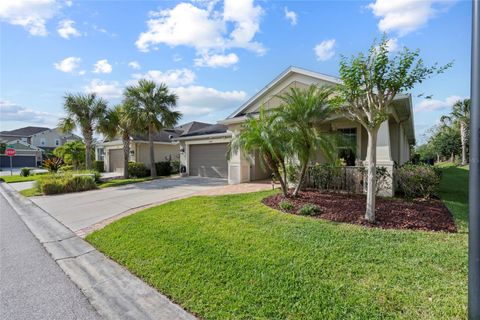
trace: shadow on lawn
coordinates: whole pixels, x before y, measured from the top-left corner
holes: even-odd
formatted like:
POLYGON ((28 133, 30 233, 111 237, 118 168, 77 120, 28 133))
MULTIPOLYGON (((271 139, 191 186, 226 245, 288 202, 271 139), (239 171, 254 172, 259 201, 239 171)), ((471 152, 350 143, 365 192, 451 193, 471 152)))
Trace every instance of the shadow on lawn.
POLYGON ((469 172, 468 167, 457 167, 451 166, 441 168, 442 172, 442 180, 441 180, 439 193, 441 198, 452 213, 456 221, 460 233, 461 232, 468 232, 468 178, 469 172))

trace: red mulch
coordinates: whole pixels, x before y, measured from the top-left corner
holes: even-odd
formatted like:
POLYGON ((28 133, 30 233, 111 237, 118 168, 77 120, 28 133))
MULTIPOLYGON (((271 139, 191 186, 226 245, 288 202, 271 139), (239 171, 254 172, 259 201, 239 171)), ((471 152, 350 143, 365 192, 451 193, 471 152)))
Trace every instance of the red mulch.
MULTIPOLYGON (((364 220, 365 209, 366 205, 366 197, 363 195, 352 195, 332 193, 308 190, 300 192, 299 196, 295 198, 289 197, 288 200, 293 204, 295 208, 287 213, 296 214, 298 210, 303 205, 308 203, 316 205, 320 208, 320 212, 314 217, 333 221, 354 224, 372 227, 378 227, 388 229, 403 229, 433 231, 458 232, 452 216, 449 211, 441 201, 437 200, 415 200, 411 202, 399 199, 385 198, 376 197, 376 223, 372 224, 364 220)), ((280 210, 278 203, 284 199, 283 195, 278 194, 265 198, 262 202, 266 205, 275 209, 280 210)))

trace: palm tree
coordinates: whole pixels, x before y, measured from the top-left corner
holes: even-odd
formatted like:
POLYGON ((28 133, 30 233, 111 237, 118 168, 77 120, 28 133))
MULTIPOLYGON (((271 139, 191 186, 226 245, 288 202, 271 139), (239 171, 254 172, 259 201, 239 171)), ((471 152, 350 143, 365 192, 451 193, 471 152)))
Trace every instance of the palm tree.
POLYGON ((123 175, 125 179, 129 178, 128 168, 130 149, 130 137, 136 129, 136 120, 138 116, 136 113, 137 109, 132 100, 128 100, 123 104, 117 105, 112 109, 108 110, 103 120, 99 122, 98 130, 109 139, 114 139, 120 136, 122 140, 124 157, 123 175))
POLYGON ((289 135, 288 143, 298 159, 300 163, 300 170, 298 174, 297 184, 292 195, 297 196, 305 177, 307 170, 309 161, 317 150, 330 149, 331 142, 326 134, 319 134, 318 125, 323 121, 325 121, 332 111, 330 104, 330 98, 332 94, 332 90, 328 88, 312 85, 306 89, 292 88, 287 92, 277 96, 283 102, 281 106, 274 111, 275 116, 283 125, 284 130, 288 131, 289 135))
POLYGON ((232 139, 229 145, 229 150, 228 155, 229 157, 241 150, 246 154, 251 154, 257 150, 260 157, 262 165, 266 166, 272 173, 275 178, 280 182, 282 192, 284 196, 287 196, 286 173, 286 158, 289 154, 287 149, 288 145, 284 143, 285 139, 285 131, 277 127, 272 116, 265 111, 262 106, 258 118, 254 117, 247 118, 242 127, 242 131, 232 139), (283 171, 283 177, 280 172, 283 171))
POLYGON ((92 165, 92 151, 93 135, 97 128, 98 123, 104 116, 107 106, 107 102, 101 98, 98 98, 95 93, 83 94, 75 94, 67 93, 64 98, 64 109, 67 114, 66 117, 60 120, 59 126, 63 132, 70 132, 78 127, 82 133, 85 143, 85 161, 86 169, 91 169, 92 165))
POLYGON ((136 126, 139 126, 148 131, 151 176, 156 177, 156 171, 154 153, 154 135, 164 128, 175 126, 182 115, 180 112, 171 110, 176 106, 178 98, 176 94, 170 92, 166 84, 162 84, 158 85, 152 81, 141 79, 137 85, 127 87, 124 94, 127 99, 134 101, 138 110, 136 113, 138 116, 136 120, 136 126))
POLYGON ((462 156, 462 165, 468 164, 467 152, 468 134, 468 130, 470 115, 471 103, 470 99, 465 99, 463 100, 459 100, 454 103, 452 110, 449 116, 442 116, 441 122, 445 124, 448 120, 452 125, 454 122, 458 122, 460 129, 461 142, 462 156))

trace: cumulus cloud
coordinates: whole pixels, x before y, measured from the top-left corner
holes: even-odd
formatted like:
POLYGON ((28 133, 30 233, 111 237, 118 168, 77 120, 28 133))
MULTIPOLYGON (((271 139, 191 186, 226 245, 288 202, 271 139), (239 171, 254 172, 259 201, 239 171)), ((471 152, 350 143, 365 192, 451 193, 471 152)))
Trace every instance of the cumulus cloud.
POLYGON ((254 5, 253 0, 240 1, 234 0, 224 0, 223 12, 215 9, 217 2, 196 2, 197 6, 191 3, 180 3, 172 8, 150 13, 150 18, 147 22, 148 30, 141 33, 136 42, 137 48, 142 51, 148 51, 160 44, 171 46, 187 46, 195 48, 198 55, 208 54, 209 56, 224 55, 224 50, 236 48, 244 48, 260 54, 265 54, 265 49, 261 43, 254 41, 254 37, 260 31, 260 19, 264 11, 259 5, 254 5))
POLYGON ((93 79, 89 84, 84 87, 84 91, 87 93, 95 93, 99 96, 105 99, 116 99, 121 98, 122 94, 122 89, 120 85, 117 81, 103 81, 99 79, 93 79))
POLYGON ((314 50, 317 60, 322 61, 326 61, 334 57, 335 53, 334 47, 335 47, 336 40, 334 39, 331 39, 323 41, 315 46, 314 50))
POLYGON ((3 21, 13 25, 21 26, 34 36, 46 36, 48 33, 46 29, 46 22, 53 17, 54 17, 60 8, 60 5, 54 0, 17 0, 13 1, 0 1, 0 21, 3 21))
POLYGON ((178 106, 178 110, 187 116, 200 115, 206 115, 211 113, 235 108, 248 97, 247 96, 246 92, 234 90, 232 91, 220 91, 216 89, 207 87, 190 85, 192 86, 180 87, 174 88, 173 90, 179 97, 178 106))
POLYGON ((77 37, 81 35, 79 31, 75 29, 74 24, 76 23, 72 20, 62 20, 61 22, 60 20, 57 30, 58 34, 63 38, 68 39, 72 36, 73 36, 77 37))
POLYGON ((441 110, 449 108, 451 108, 456 101, 465 99, 464 98, 460 96, 454 95, 448 97, 443 100, 433 99, 425 99, 420 102, 415 108, 416 113, 417 112, 428 111, 434 111, 441 110))
POLYGON ((293 11, 289 11, 287 7, 284 7, 285 18, 289 21, 292 26, 295 26, 297 23, 297 14, 293 11))
POLYGON ((59 62, 55 63, 54 62, 54 67, 58 70, 67 73, 74 73, 79 66, 81 61, 80 57, 75 57, 71 56, 73 57, 68 57, 59 62))
POLYGON ((3 100, 5 101, 0 101, 0 114, 3 121, 16 121, 26 123, 46 124, 47 123, 55 123, 58 121, 59 115, 39 111, 21 106, 12 102, 3 100))
POLYGON ((227 67, 231 66, 235 64, 239 61, 239 59, 237 55, 233 53, 231 53, 226 55, 218 54, 211 55, 205 54, 200 57, 195 59, 195 66, 204 67, 211 67, 215 68, 220 67, 227 67))
POLYGON ((141 67, 138 61, 132 61, 128 63, 128 66, 133 69, 140 69, 141 67))
MULTIPOLYGON (((190 84, 194 82, 196 76, 194 72, 188 69, 174 69, 172 70, 168 70, 164 72, 157 70, 150 70, 143 74, 132 74, 133 78, 137 80, 141 79, 145 79, 153 81, 157 83, 164 83, 171 87, 186 85, 190 84)), ((137 82, 134 80, 130 80, 127 84, 134 84, 137 82)))
POLYGON ((111 64, 109 64, 107 59, 101 59, 103 60, 99 60, 94 64, 94 68, 93 72, 96 73, 100 73, 107 74, 112 72, 112 68, 111 64))
POLYGON ((439 13, 448 9, 454 1, 436 0, 424 0, 420 1, 416 0, 377 0, 369 4, 368 6, 376 17, 380 18, 378 25, 379 30, 383 32, 397 32, 399 36, 403 36, 420 28, 439 13))

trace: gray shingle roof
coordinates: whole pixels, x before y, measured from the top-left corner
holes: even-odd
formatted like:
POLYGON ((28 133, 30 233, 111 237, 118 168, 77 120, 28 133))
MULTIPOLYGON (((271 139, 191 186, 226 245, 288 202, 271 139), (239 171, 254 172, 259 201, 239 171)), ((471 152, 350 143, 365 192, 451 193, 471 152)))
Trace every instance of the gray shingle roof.
POLYGON ((44 127, 27 126, 22 128, 17 129, 8 131, 2 131, 1 130, 0 135, 14 136, 21 137, 28 137, 41 132, 45 131, 50 130, 50 128, 44 127))
POLYGON ((214 124, 202 128, 197 130, 191 131, 190 132, 186 134, 182 134, 181 137, 186 137, 204 135, 213 134, 226 133, 228 128, 226 125, 218 124, 214 124))

